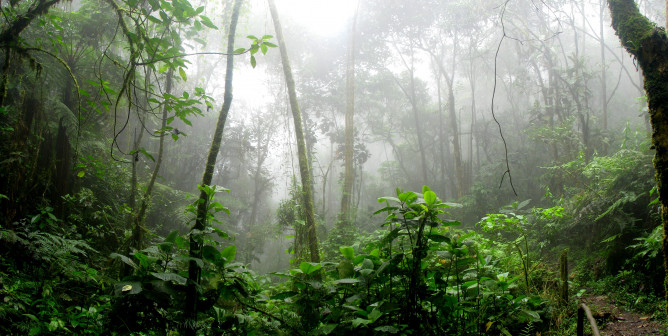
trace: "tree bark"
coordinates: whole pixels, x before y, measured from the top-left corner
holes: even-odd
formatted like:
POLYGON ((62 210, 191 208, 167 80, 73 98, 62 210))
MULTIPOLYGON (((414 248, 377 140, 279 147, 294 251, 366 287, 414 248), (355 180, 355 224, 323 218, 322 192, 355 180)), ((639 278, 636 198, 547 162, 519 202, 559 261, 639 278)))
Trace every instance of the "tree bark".
POLYGON ((351 215, 351 200, 354 178, 353 156, 354 152, 354 91, 355 69, 355 36, 357 13, 356 9, 353 19, 350 34, 350 43, 348 51, 346 69, 346 101, 345 124, 345 139, 344 162, 344 180, 341 204, 341 216, 338 222, 340 228, 346 230, 352 226, 351 215))
MULTIPOLYGON (((226 121, 231 105, 233 96, 232 89, 234 62, 234 45, 237 22, 239 17, 240 9, 243 0, 235 0, 228 34, 226 72, 225 81, 224 99, 208 155, 201 185, 206 187, 211 183, 220 146, 226 121)), ((202 257, 201 244, 191 234, 190 239, 190 248, 189 255, 191 259, 189 262, 188 283, 186 293, 186 306, 184 312, 185 318, 187 323, 183 323, 184 327, 183 333, 187 336, 196 336, 197 305, 199 294, 197 287, 200 281, 201 270, 196 261, 202 257)), ((201 191, 198 201, 195 224, 190 231, 200 230, 204 230, 206 226, 208 196, 205 191, 201 191)))
MULTIPOLYGON (((302 123, 301 113, 296 94, 295 83, 288 57, 285 43, 276 7, 274 0, 268 0, 269 5, 279 47, 285 77, 289 95, 289 99, 294 123, 295 133, 297 140, 298 157, 303 193, 305 220, 306 218, 306 236, 311 262, 320 262, 318 243, 316 235, 316 227, 310 169, 307 158, 307 152, 302 123)), ((301 257, 297 256, 298 260, 301 257)))
MULTIPOLYGON (((164 141, 166 134, 160 136, 158 152, 153 171, 145 192, 141 200, 141 205, 134 218, 133 237, 132 241, 135 249, 140 250, 143 248, 144 238, 144 223, 153 188, 161 166, 164 150, 164 141)), ((172 88, 172 82, 173 70, 170 69, 167 74, 165 86, 165 91, 167 94, 171 94, 172 88)), ((162 114, 161 127, 161 131, 166 127, 168 111, 166 106, 163 106, 162 114)))
MULTIPOLYGON (((626 50, 635 57, 644 74, 644 85, 648 102, 650 122, 652 129, 651 141, 652 147, 655 151, 654 164, 661 208, 664 233, 662 244, 664 253, 664 267, 667 271, 663 286, 668 289, 668 232, 668 40, 665 32, 640 13, 636 3, 632 0, 608 0, 608 4, 612 18, 612 25, 626 50)), ((668 290, 664 292, 668 299, 668 290)), ((668 304, 665 308, 668 314, 668 304)))

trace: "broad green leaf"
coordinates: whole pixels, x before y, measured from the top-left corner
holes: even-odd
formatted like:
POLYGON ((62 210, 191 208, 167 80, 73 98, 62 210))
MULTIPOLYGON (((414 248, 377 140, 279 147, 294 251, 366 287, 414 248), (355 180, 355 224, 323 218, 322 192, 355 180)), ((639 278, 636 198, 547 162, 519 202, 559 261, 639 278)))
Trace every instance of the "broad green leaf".
POLYGON ((83 171, 79 171, 77 174, 77 177, 81 178, 84 177, 85 173, 85 171, 81 170, 83 171))
POLYGON ((233 261, 236 255, 236 246, 232 245, 223 249, 220 253, 221 257, 226 258, 224 259, 228 262, 233 261))
POLYGON ((155 161, 154 157, 147 152, 144 148, 140 148, 139 150, 141 153, 152 161, 155 162, 155 161))
POLYGON ((172 281, 182 285, 186 285, 187 279, 175 273, 159 273, 153 272, 150 274, 157 278, 164 281, 172 281))
POLYGON ((393 201, 398 203, 402 203, 401 202, 398 198, 387 196, 389 197, 381 197, 377 199, 379 203, 381 203, 387 201, 393 201))
POLYGON ((380 326, 375 328, 374 330, 377 331, 385 333, 395 334, 399 332, 399 329, 395 328, 397 327, 386 325, 388 326, 380 326))
POLYGON ((318 329, 320 331, 319 334, 327 335, 334 331, 338 325, 339 324, 323 324, 325 325, 321 325, 318 329))
POLYGON ((141 292, 142 290, 142 286, 141 282, 134 281, 130 282, 124 281, 126 282, 119 282, 114 285, 114 294, 118 296, 119 295, 137 294, 141 292))
POLYGON ((448 244, 451 240, 450 238, 442 235, 435 234, 434 234, 427 235, 428 238, 436 242, 448 242, 448 244))
POLYGON ((372 322, 371 320, 359 318, 354 318, 356 319, 352 320, 352 326, 355 328, 359 327, 361 325, 366 325, 372 322))
POLYGON ((354 249, 353 247, 347 246, 340 246, 339 249, 343 256, 348 259, 352 260, 353 259, 355 254, 354 249))
POLYGON ((131 259, 123 255, 122 255, 115 253, 111 253, 110 256, 110 258, 118 258, 124 263, 130 266, 135 269, 139 268, 138 267, 131 259))
POLYGON ((417 194, 416 194, 413 192, 405 192, 398 195, 398 199, 402 202, 409 203, 417 198, 417 194))
POLYGON ((332 283, 336 285, 337 284, 350 284, 359 283, 360 281, 360 280, 352 278, 343 278, 345 279, 341 279, 333 281, 332 283))
POLYGON ((203 24, 209 28, 214 29, 218 29, 218 27, 214 25, 210 19, 206 16, 202 15, 200 15, 200 17, 202 24, 203 24))
POLYGON ((310 274, 320 269, 323 266, 319 263, 305 262, 302 262, 299 267, 302 272, 306 274, 310 274))
POLYGON ((166 236, 165 241, 166 242, 175 242, 176 237, 180 236, 179 235, 179 231, 177 230, 173 230, 166 236))
POLYGON ((253 68, 257 67, 256 66, 256 61, 255 57, 251 55, 250 59, 250 63, 253 68))
POLYGON ((431 190, 427 190, 423 195, 425 203, 428 205, 431 205, 435 203, 437 199, 437 195, 432 191, 431 190))
POLYGON ((220 252, 214 247, 210 245, 206 245, 202 247, 202 256, 204 259, 214 263, 220 258, 220 252))
POLYGON ((179 74, 184 81, 187 81, 187 76, 183 68, 181 67, 179 67, 179 74))
POLYGON ((286 292, 282 292, 272 296, 271 297, 272 300, 283 300, 287 298, 292 297, 300 293, 296 292, 297 291, 288 291, 286 292))

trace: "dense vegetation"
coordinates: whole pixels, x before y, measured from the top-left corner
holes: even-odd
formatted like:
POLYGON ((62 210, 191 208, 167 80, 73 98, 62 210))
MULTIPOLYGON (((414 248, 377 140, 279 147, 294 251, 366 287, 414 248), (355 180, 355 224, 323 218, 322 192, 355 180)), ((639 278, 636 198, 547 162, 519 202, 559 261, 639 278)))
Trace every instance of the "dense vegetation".
POLYGON ((664 249, 667 198, 663 189, 664 119, 666 30, 650 22, 665 22, 661 1, 641 1, 639 14, 634 1, 406 1, 362 0, 330 5, 315 13, 312 1, 301 3, 252 1, 142 0, 13 0, 1 3, 0 69, 0 335, 574 335, 577 303, 590 296, 606 297, 622 308, 663 323, 666 317, 664 249), (338 8, 346 8, 335 31, 318 31, 328 16, 340 15, 338 8), (299 13, 324 21, 301 27, 299 13))

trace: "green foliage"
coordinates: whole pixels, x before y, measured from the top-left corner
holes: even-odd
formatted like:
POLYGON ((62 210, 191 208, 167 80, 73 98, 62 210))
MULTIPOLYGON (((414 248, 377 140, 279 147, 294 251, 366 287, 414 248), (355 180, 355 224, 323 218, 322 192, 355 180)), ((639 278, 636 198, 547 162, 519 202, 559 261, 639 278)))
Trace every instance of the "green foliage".
POLYGON ((300 326, 294 327, 312 334, 395 334, 405 332, 419 332, 468 335, 503 330, 516 330, 530 322, 540 322, 545 303, 540 297, 530 297, 517 293, 516 277, 502 271, 499 255, 503 255, 490 242, 474 232, 463 232, 451 228, 460 223, 441 217, 448 214, 443 210, 453 205, 442 202, 433 191, 424 186, 422 193, 397 191, 397 197, 383 197, 378 200, 386 205, 376 213, 387 213, 384 225, 387 229, 355 242, 354 246, 340 246, 340 262, 302 263, 299 268, 276 274, 291 281, 272 295, 272 306, 289 308, 301 318, 300 326))

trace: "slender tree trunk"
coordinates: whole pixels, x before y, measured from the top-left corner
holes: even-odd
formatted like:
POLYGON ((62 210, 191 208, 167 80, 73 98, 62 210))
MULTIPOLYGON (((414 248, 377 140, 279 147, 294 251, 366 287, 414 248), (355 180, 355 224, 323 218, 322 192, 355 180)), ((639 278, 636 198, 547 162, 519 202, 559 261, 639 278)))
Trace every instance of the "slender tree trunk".
POLYGON ((301 114, 296 94, 295 84, 280 23, 276 6, 274 0, 268 0, 272 18, 281 55, 284 73, 288 90, 291 109, 293 116, 295 133, 297 140, 298 158, 303 191, 304 205, 304 210, 306 222, 306 236, 311 262, 319 262, 319 251, 316 233, 316 227, 310 169, 307 158, 307 152, 302 125, 301 114))
POLYGON ((603 122, 603 129, 606 130, 608 129, 608 110, 607 105, 608 101, 607 90, 606 67, 605 60, 605 46, 604 27, 604 23, 605 1, 601 0, 600 9, 599 31, 600 37, 601 77, 601 106, 603 122))
MULTIPOLYGON (((224 101, 217 122, 216 127, 207 158, 205 169, 202 179, 201 186, 209 186, 212 180, 215 165, 220 148, 224 129, 233 98, 232 89, 234 62, 234 45, 237 22, 239 17, 240 9, 243 0, 235 0, 230 22, 230 28, 228 34, 226 72, 225 80, 224 101)), ((197 287, 200 281, 201 270, 196 261, 202 258, 201 243, 191 235, 190 240, 190 248, 189 255, 191 259, 189 262, 188 283, 186 293, 186 305, 184 311, 185 320, 183 333, 187 336, 195 336, 197 330, 196 326, 197 316, 197 305, 199 294, 197 287)), ((202 190, 198 202, 195 224, 190 231, 200 231, 205 229, 207 216, 207 207, 208 195, 202 190)))
MULTIPOLYGON (((354 14, 350 34, 350 42, 348 50, 346 69, 346 102, 345 125, 344 175, 344 180, 341 204, 341 216, 338 222, 340 228, 345 230, 350 229, 352 225, 351 216, 351 200, 354 178, 353 156, 354 152, 354 91, 355 69, 355 37, 357 9, 354 14)), ((348 241, 347 235, 344 235, 348 241)))
MULTIPOLYGON (((648 101, 649 113, 652 130, 652 146, 655 150, 654 164, 661 208, 664 233, 662 244, 664 253, 664 267, 666 274, 664 281, 666 299, 668 299, 668 162, 668 39, 665 31, 658 29, 655 25, 639 12, 634 0, 607 0, 612 18, 612 25, 624 46, 636 59, 644 74, 644 85, 648 101)), ((668 314, 668 304, 665 308, 668 314)))
MULTIPOLYGON (((144 223, 153 188, 161 166, 164 150, 164 141, 166 134, 160 136, 158 152, 153 171, 145 192, 141 200, 141 205, 138 212, 135 215, 134 219, 133 236, 132 241, 135 249, 140 250, 143 248, 144 242, 144 223)), ((165 88, 166 93, 171 94, 172 88, 172 81, 173 71, 171 68, 167 74, 165 88)), ((163 106, 162 114, 161 127, 163 131, 166 126, 168 111, 166 106, 163 106)))

